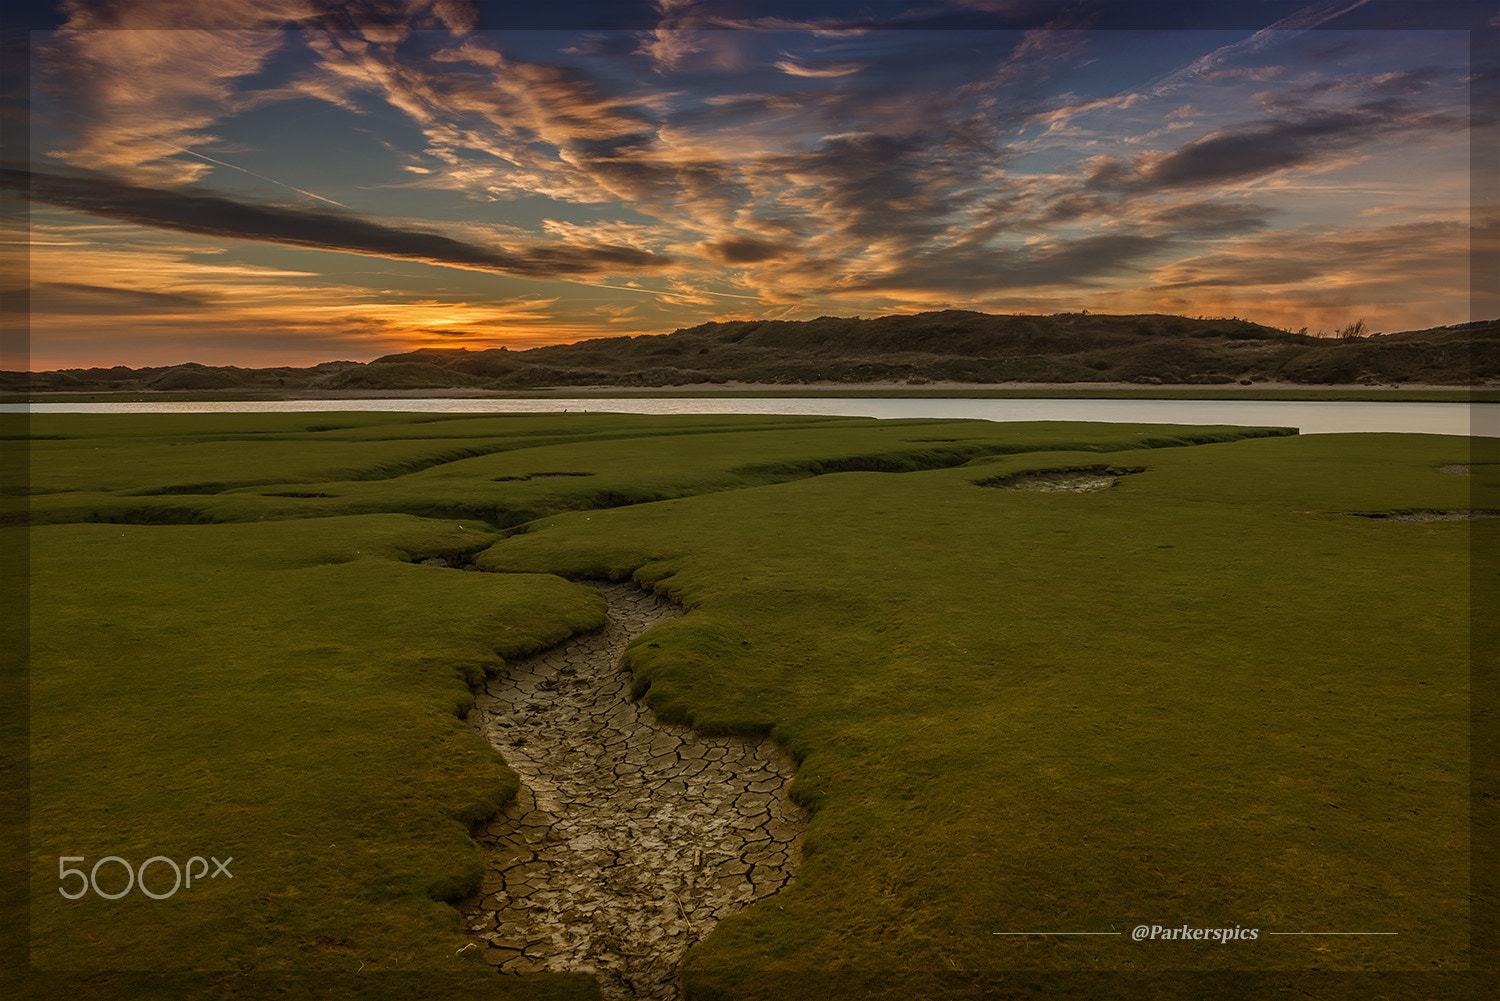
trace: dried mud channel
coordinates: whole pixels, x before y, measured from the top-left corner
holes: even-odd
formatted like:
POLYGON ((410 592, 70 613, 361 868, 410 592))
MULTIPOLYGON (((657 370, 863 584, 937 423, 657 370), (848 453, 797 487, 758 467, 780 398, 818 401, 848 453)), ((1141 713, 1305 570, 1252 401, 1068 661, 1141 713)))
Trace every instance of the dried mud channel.
POLYGON ((496 746, 523 781, 518 797, 476 834, 488 857, 481 894, 463 907, 468 927, 484 945, 484 957, 502 972, 587 971, 598 976, 606 1001, 629 998, 674 999, 679 996, 676 968, 685 952, 723 917, 788 885, 799 863, 806 813, 787 797, 795 765, 771 740, 697 736, 689 728, 658 722, 647 706, 630 700, 631 676, 621 664, 625 648, 639 633, 681 614, 680 609, 631 584, 595 585, 609 603, 609 621, 601 631, 573 638, 490 679, 477 693, 469 721, 496 746))

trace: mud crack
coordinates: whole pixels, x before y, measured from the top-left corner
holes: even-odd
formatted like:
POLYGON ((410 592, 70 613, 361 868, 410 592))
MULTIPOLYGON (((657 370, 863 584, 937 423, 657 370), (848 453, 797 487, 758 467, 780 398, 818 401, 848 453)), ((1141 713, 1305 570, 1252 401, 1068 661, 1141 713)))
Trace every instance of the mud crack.
POLYGON ((687 949, 725 916, 789 884, 799 863, 806 814, 787 797, 795 765, 771 740, 698 736, 687 727, 660 723, 645 705, 630 701, 631 676, 620 663, 629 640, 682 611, 632 584, 596 585, 609 603, 609 621, 602 631, 573 639, 491 678, 478 692, 470 720, 502 753, 524 784, 516 799, 477 834, 488 860, 480 895, 462 908, 468 927, 485 944, 484 957, 502 972, 589 971, 598 976, 606 1001, 628 998, 677 999, 676 969, 687 949))
POLYGON ((1462 509, 1458 510, 1418 510, 1368 513, 1364 512, 1350 512, 1354 516, 1372 520, 1405 523, 1424 523, 1438 521, 1459 521, 1500 517, 1500 511, 1462 509))
POLYGON ((1140 467, 1119 467, 1096 465, 1095 466, 1034 470, 976 481, 975 485, 1000 489, 1035 492, 1068 492, 1072 493, 1093 492, 1108 489, 1122 476, 1132 475, 1145 471, 1140 467))

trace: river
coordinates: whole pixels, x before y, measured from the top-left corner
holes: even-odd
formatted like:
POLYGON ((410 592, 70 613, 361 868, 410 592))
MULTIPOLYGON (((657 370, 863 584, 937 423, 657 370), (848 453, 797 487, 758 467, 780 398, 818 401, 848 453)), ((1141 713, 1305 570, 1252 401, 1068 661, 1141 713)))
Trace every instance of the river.
POLYGON ((457 399, 366 399, 192 402, 186 401, 2 404, 0 413, 192 413, 373 411, 455 413, 611 412, 641 414, 757 414, 859 416, 879 418, 967 418, 1001 422, 1048 421, 1296 427, 1304 434, 1378 432, 1425 433, 1500 437, 1500 404, 1235 400, 861 398, 644 398, 558 398, 538 399, 461 398, 457 399))

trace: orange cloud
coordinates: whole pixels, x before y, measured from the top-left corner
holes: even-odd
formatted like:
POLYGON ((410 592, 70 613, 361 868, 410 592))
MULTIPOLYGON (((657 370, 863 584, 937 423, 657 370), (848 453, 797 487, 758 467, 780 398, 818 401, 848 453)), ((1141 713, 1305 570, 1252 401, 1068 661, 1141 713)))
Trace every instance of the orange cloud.
POLYGON ((214 0, 206 5, 179 0, 151 0, 126 6, 96 6, 74 1, 63 6, 70 19, 42 48, 46 86, 67 91, 71 108, 67 122, 76 140, 70 147, 51 151, 52 156, 76 166, 107 170, 147 183, 168 184, 194 181, 211 169, 206 163, 181 158, 185 148, 212 143, 215 137, 205 130, 237 104, 236 83, 260 69, 286 38, 279 29, 284 22, 312 16, 316 9, 304 0, 214 0))
POLYGON ((867 67, 864 63, 848 61, 810 64, 784 53, 785 58, 775 62, 774 66, 789 75, 810 78, 835 78, 854 75, 867 67))

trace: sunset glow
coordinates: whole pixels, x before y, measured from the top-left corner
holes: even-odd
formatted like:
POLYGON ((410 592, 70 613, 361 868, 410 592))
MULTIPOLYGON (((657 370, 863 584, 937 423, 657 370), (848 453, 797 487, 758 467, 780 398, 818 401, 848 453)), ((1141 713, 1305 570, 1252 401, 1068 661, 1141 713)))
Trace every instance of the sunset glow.
POLYGON ((303 365, 431 346, 516 349, 599 336, 665 332, 711 320, 884 314, 951 308, 999 312, 1154 312, 1230 316, 1317 334, 1363 317, 1375 332, 1469 321, 1471 233, 1496 211, 1470 198, 1470 30, 1486 26, 1492 3, 1263 2, 1170 16, 1166 7, 1101 0, 1075 5, 944 0, 917 4, 842 5, 662 1, 520 25, 468 0, 407 0, 375 6, 324 0, 61 0, 32 35, 30 158, 7 151, 6 188, 29 195, 30 348, 4 368, 177 364, 303 365))

